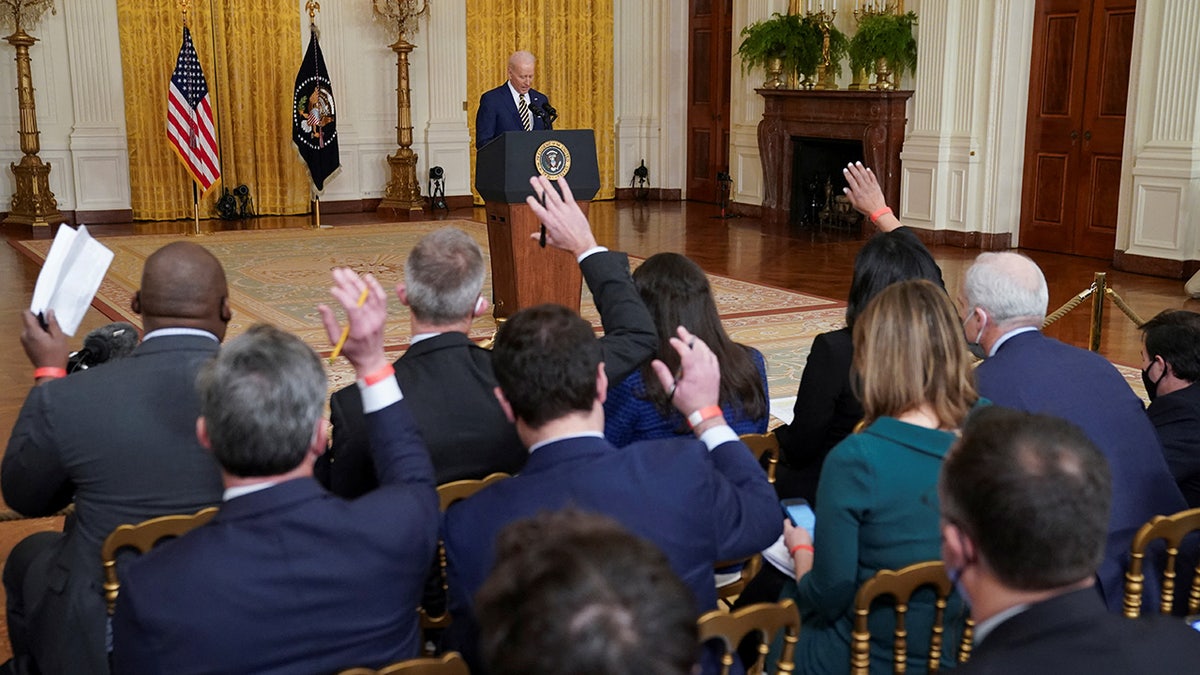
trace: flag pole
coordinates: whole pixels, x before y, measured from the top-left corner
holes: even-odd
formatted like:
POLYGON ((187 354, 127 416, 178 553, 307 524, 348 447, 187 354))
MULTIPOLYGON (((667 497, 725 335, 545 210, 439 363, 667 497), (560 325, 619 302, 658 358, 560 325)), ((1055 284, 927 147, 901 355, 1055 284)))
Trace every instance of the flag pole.
POLYGON ((314 196, 315 227, 315 229, 321 229, 320 206, 320 194, 314 196))
POLYGON ((194 221, 194 234, 198 237, 201 233, 199 224, 198 209, 198 189, 194 180, 192 181, 193 193, 194 221))

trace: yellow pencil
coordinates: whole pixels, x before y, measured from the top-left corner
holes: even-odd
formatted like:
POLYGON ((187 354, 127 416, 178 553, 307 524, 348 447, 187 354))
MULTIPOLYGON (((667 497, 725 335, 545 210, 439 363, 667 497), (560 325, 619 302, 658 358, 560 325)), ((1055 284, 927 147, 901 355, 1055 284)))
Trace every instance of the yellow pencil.
MULTIPOLYGON (((340 354, 349 336, 350 328, 349 322, 342 332, 341 336, 336 345, 329 358, 330 365, 334 364, 337 358, 340 354)), ((357 307, 362 307, 368 296, 369 288, 364 288, 359 297, 357 303, 357 307)))

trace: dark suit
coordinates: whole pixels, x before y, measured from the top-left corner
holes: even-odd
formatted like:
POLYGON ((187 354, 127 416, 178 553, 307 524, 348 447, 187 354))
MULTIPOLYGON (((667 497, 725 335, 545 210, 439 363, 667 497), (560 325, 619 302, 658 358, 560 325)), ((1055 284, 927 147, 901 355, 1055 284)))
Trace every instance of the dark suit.
MULTIPOLYGON (((488 351, 476 346, 462 333, 447 333, 416 343, 395 362, 396 376, 431 455, 438 484, 465 478, 480 478, 497 471, 516 473, 524 464, 528 454, 494 396, 496 384, 488 351)), ((608 251, 587 256, 580 266, 602 320, 606 336, 601 339, 609 382, 618 382, 653 354, 658 345, 654 325, 631 280, 626 254, 608 251)), ((331 399, 332 448, 319 462, 318 476, 334 493, 351 499, 368 491, 377 484, 369 458, 363 420, 361 396, 355 384, 336 392, 331 399)))
MULTIPOLYGON (((524 130, 512 92, 507 82, 498 87, 485 92, 481 96, 476 118, 476 147, 481 148, 505 132, 524 130)), ((543 119, 533 113, 533 109, 543 107, 547 102, 546 95, 530 88, 528 95, 533 130, 543 130, 548 129, 543 119)))
POLYGON ((715 562, 748 556, 770 545, 780 534, 782 517, 773 489, 745 445, 734 440, 709 451, 700 441, 678 438, 644 441, 618 449, 602 438, 588 437, 557 440, 534 451, 521 474, 496 484, 447 510, 443 532, 448 560, 449 601, 454 618, 445 645, 473 657, 476 632, 472 613, 473 597, 492 568, 495 537, 509 522, 568 506, 607 515, 635 533, 657 544, 666 554, 675 572, 692 589, 701 612, 717 607, 713 570, 715 562))
POLYGON ((114 620, 114 671, 139 675, 199 673, 324 674, 359 665, 374 667, 419 655, 416 607, 436 544, 439 515, 432 467, 403 401, 366 416, 383 487, 352 502, 331 495, 309 478, 295 479, 227 501, 210 523, 131 562, 125 571, 114 620))
POLYGON ((1158 397, 1150 403, 1147 413, 1159 436, 1168 466, 1183 494, 1189 508, 1200 507, 1200 384, 1194 383, 1185 388, 1158 397))
MULTIPOLYGON (((1113 497, 1105 556, 1097 573, 1100 587, 1110 611, 1120 611, 1127 554, 1135 531, 1154 515, 1176 513, 1186 506, 1164 460, 1158 439, 1139 399, 1114 367, 1103 357, 1031 331, 1013 336, 976 369, 979 393, 999 405, 1058 416, 1079 426, 1106 456, 1112 473, 1113 497)), ((1154 598, 1157 583, 1147 574, 1147 595, 1154 598)))
POLYGON ((1140 675, 1144 673, 1190 673, 1200 662, 1200 635, 1180 619, 1153 615, 1133 620, 1107 612, 1093 589, 1083 589, 1060 595, 1034 605, 1000 623, 975 646, 969 661, 952 671, 964 675, 1095 675, 1140 675))
POLYGON ((799 385, 792 422, 774 430, 780 443, 785 470, 777 472, 776 488, 781 497, 803 497, 815 504, 818 480, 825 458, 833 447, 851 433, 864 414, 860 403, 851 388, 851 370, 853 355, 852 331, 848 326, 839 330, 821 334, 814 339, 799 385))
POLYGON ((9 586, 10 631, 25 632, 34 657, 43 672, 108 673, 105 638, 106 617, 99 550, 104 539, 117 526, 171 513, 189 513, 219 502, 222 489, 219 469, 208 452, 196 441, 195 426, 200 407, 195 386, 196 372, 219 350, 217 340, 199 336, 163 336, 144 341, 129 357, 38 386, 31 390, 13 430, 0 470, 5 501, 24 516, 47 516, 75 501, 75 514, 67 520, 63 535, 42 538, 48 546, 33 553, 25 571, 5 569, 5 582, 9 586))

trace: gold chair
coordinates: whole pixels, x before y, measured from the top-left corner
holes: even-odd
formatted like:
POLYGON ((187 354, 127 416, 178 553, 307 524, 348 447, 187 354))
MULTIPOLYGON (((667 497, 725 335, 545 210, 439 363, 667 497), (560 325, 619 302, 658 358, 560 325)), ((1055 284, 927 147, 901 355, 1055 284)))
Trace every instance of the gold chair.
POLYGON ((746 558, 717 564, 714 569, 720 569, 739 564, 743 565, 738 578, 728 583, 717 586, 718 599, 731 609, 734 599, 744 591, 747 584, 761 570, 762 560, 761 554, 755 554, 746 558))
POLYGON ((721 658, 721 675, 728 675, 737 656, 737 647, 746 636, 755 631, 761 633, 762 638, 758 647, 758 656, 755 663, 746 667, 746 675, 764 675, 765 660, 772 642, 779 631, 784 631, 783 649, 776 666, 776 673, 788 673, 794 670, 794 652, 800 633, 800 615, 793 600, 788 599, 775 603, 762 603, 748 606, 731 613, 713 609, 701 616, 698 621, 699 640, 703 643, 712 640, 720 640, 724 649, 721 658))
POLYGON ((361 667, 340 671, 337 675, 470 675, 466 663, 457 652, 450 652, 439 658, 414 658, 389 665, 377 670, 361 667))
POLYGON ((104 589, 108 615, 112 616, 119 591, 119 584, 116 565, 116 554, 126 548, 133 548, 140 554, 144 554, 165 539, 177 537, 210 521, 217 512, 217 507, 209 507, 189 515, 170 515, 153 518, 134 525, 127 524, 119 526, 106 537, 101 549, 101 557, 105 578, 104 589))
POLYGON ((750 449, 760 463, 766 456, 768 482, 774 484, 776 480, 776 468, 778 464, 780 455, 780 447, 779 440, 773 431, 761 434, 755 433, 742 434, 740 438, 750 449))
MULTIPOLYGON (((907 671, 907 632, 905 620, 912 595, 922 587, 931 587, 936 591, 935 614, 929 645, 928 673, 938 673, 943 649, 944 615, 948 599, 953 591, 953 585, 947 575, 943 563, 938 560, 913 564, 896 571, 881 570, 859 588, 855 598, 854 622, 851 645, 851 675, 870 675, 870 636, 868 618, 872 604, 878 597, 891 596, 895 601, 895 627, 893 635, 893 672, 899 674, 907 671)), ((965 623, 957 660, 961 664, 969 659, 974 623, 968 618, 965 623)))
MULTIPOLYGON (((480 479, 467 479, 449 482, 438 486, 437 490, 440 503, 440 509, 443 513, 453 504, 469 497, 486 487, 498 481, 509 477, 508 473, 497 472, 480 479)), ((450 616, 447 610, 436 616, 430 616, 423 607, 418 609, 422 630, 442 629, 450 625, 450 616)), ((446 574, 447 562, 445 547, 443 541, 439 539, 437 553, 442 584, 443 594, 448 594, 448 587, 446 574)))
MULTIPOLYGON (((1137 531, 1131 544, 1129 565, 1126 574, 1125 591, 1123 604, 1124 616, 1137 619, 1141 614, 1144 586, 1143 564, 1147 547, 1159 538, 1165 540, 1167 556, 1161 580, 1159 612, 1170 616, 1175 607, 1176 562, 1181 542, 1189 534, 1200 529, 1200 508, 1182 511, 1169 516, 1157 515, 1137 531)), ((1187 599, 1187 614, 1200 613, 1200 565, 1194 572, 1187 599)))

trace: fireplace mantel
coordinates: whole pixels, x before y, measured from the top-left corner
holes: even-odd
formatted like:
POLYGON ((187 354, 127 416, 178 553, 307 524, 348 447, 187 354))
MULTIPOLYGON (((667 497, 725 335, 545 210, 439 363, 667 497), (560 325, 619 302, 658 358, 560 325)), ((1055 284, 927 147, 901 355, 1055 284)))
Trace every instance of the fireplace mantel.
POLYGON ((756 89, 765 98, 765 112, 758 128, 758 140, 764 180, 763 219, 772 223, 789 222, 793 179, 793 137, 858 140, 862 142, 864 162, 873 169, 881 184, 888 204, 899 212, 900 176, 900 153, 904 139, 906 101, 914 94, 911 90, 900 91, 800 90, 756 89))

